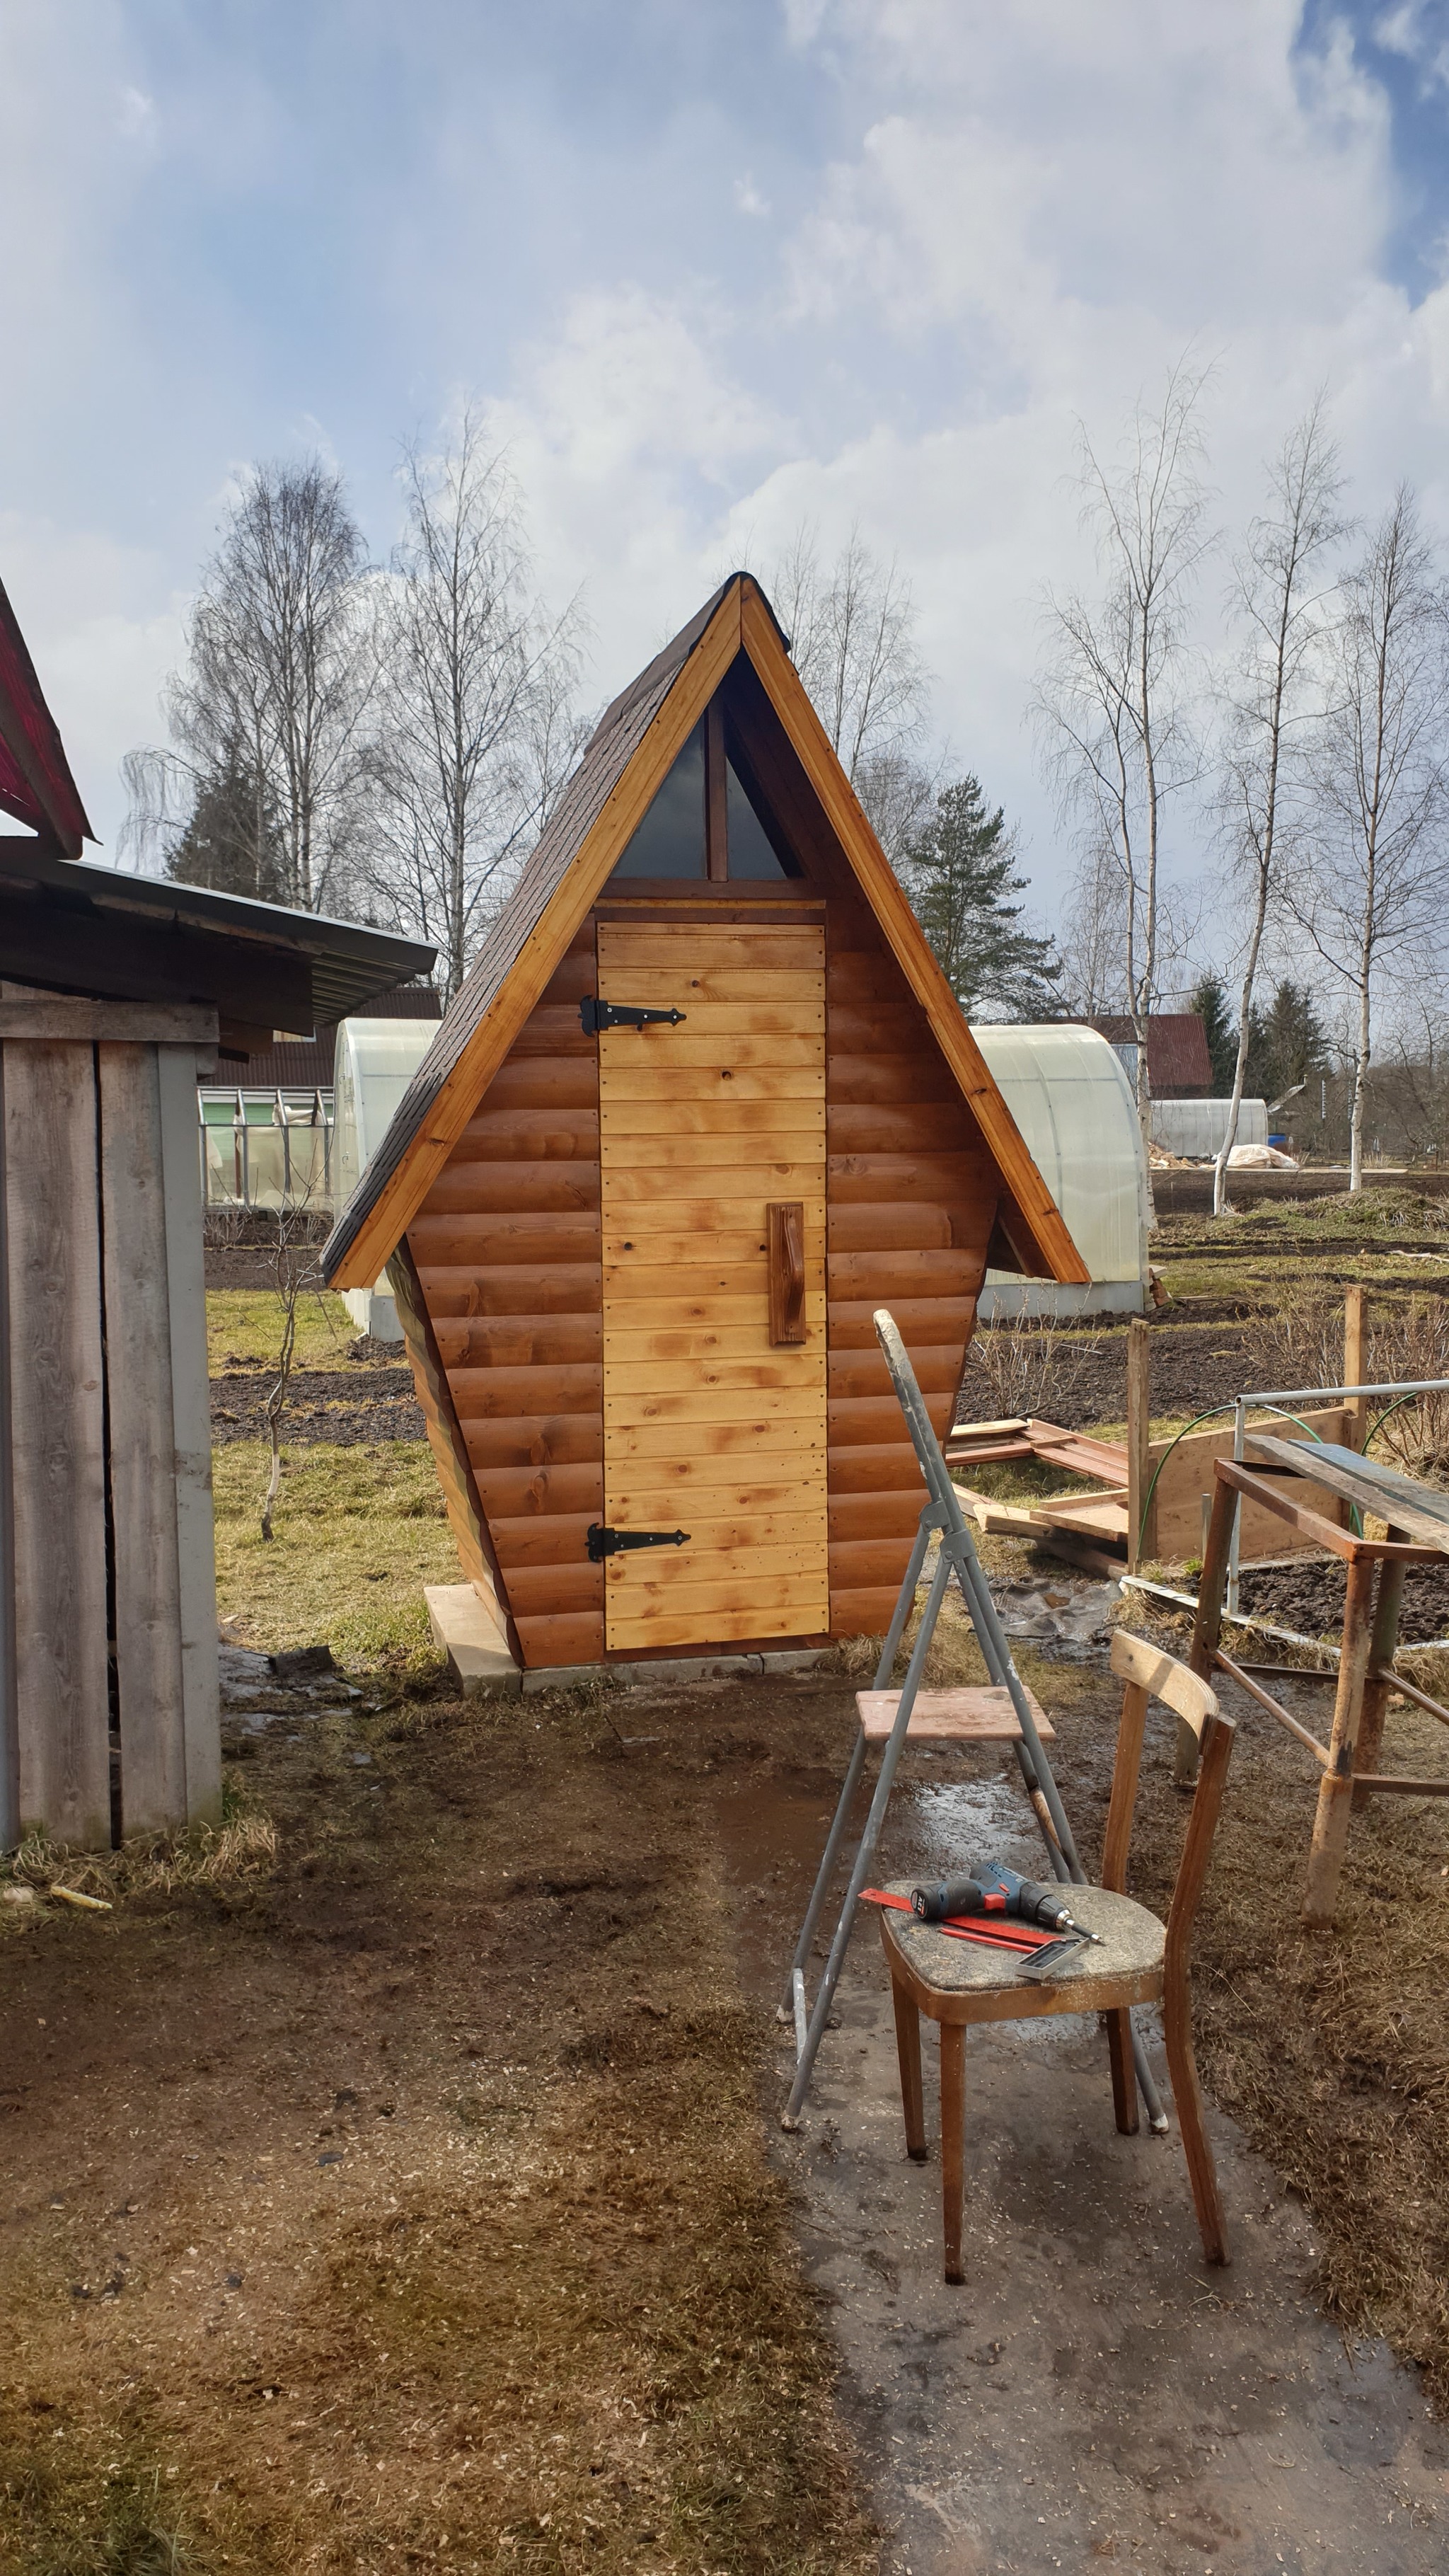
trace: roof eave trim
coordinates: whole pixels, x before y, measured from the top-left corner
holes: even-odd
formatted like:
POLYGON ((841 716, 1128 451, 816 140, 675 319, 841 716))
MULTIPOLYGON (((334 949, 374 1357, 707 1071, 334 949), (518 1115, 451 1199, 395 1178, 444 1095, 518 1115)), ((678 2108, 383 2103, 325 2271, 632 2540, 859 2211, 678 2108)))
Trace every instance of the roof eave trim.
POLYGON ((1090 1276, 914 914, 847 779, 797 671, 782 646, 778 624, 750 579, 741 582, 742 645, 769 697, 847 859, 927 1018, 995 1162, 1010 1200, 1002 1222, 1027 1275, 1042 1276, 1062 1284, 1089 1285, 1090 1276), (1042 1267, 1025 1269, 1032 1254, 1042 1267))

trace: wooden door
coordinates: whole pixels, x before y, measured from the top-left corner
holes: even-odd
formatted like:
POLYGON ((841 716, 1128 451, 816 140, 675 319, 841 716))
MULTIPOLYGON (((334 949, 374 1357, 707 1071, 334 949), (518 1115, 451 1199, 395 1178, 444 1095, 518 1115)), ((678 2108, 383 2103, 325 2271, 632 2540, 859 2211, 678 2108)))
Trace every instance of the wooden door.
POLYGON ((685 1529, 687 1544, 612 1555, 606 1561, 606 1646, 612 1651, 821 1634, 828 1628, 826 1445, 824 932, 818 925, 718 926, 696 921, 665 925, 599 924, 598 991, 604 1001, 682 1010, 683 1024, 605 1030, 599 1039, 603 1257, 605 1525, 621 1531, 685 1529), (805 1343, 775 1347, 770 1341, 767 1207, 774 1201, 804 1205, 805 1343))

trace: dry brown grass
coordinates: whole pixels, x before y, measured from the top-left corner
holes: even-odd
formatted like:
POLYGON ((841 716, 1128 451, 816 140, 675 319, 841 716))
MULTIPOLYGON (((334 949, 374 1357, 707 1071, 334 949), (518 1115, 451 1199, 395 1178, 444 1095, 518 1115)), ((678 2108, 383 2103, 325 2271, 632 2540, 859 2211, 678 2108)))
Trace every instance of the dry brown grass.
MULTIPOLYGON (((1318 1775, 1314 1761, 1268 1717, 1240 1703, 1227 1797, 1194 1950, 1195 2021, 1201 2066, 1211 2092, 1310 2207, 1320 2236, 1319 2293, 1349 2334, 1383 2335, 1401 2356, 1420 2365, 1436 2410, 1449 2413, 1449 2163, 1442 2144, 1449 2097, 1449 1823, 1443 1802, 1381 1798, 1353 1820, 1336 1926, 1329 1934, 1307 1934, 1300 1919, 1318 1775)), ((1170 1748, 1164 1732, 1142 1778, 1131 1892, 1160 1909, 1167 1902, 1187 1805, 1170 1784, 1170 1748)), ((1433 1722, 1403 1707, 1390 1711, 1386 1756, 1413 1773, 1443 1770, 1445 1734, 1433 1722)), ((1150 1626, 1174 1652, 1185 1651, 1182 1628, 1153 1614, 1150 1626)), ((1309 1724, 1325 1725, 1327 1692, 1317 1689, 1299 1708, 1309 1724)))
POLYGON ((968 1350, 957 1412, 958 1419, 1007 1419, 1019 1416, 1053 1418, 1043 1411, 1049 1401, 1059 1407, 1066 1405, 1097 1355, 1102 1339, 1101 1333, 1065 1329, 1050 1318, 1023 1315, 976 1329, 968 1350))

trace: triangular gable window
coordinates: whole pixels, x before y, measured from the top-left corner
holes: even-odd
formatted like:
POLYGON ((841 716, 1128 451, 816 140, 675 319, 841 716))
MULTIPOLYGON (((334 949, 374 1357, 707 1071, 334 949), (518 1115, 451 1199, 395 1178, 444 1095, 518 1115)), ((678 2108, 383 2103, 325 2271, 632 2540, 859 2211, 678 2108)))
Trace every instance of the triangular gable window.
MULTIPOLYGON (((613 877, 662 880, 703 879, 711 875, 706 824, 706 777, 705 726, 701 723, 689 737, 613 870, 613 877)), ((725 759, 727 860, 722 869, 716 861, 714 876, 742 882, 785 879, 788 872, 778 856, 733 765, 725 759)))
POLYGON ((613 870, 615 877, 704 878, 706 874, 703 726, 692 732, 613 870))

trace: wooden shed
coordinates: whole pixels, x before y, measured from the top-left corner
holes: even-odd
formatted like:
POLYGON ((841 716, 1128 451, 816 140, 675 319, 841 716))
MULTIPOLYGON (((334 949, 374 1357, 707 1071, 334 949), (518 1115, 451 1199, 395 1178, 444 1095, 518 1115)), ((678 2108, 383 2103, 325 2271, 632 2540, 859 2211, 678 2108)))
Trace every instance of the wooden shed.
POLYGON ((922 1503, 920 1477, 874 1340, 872 1310, 891 1306, 941 1431, 947 1427, 986 1265, 1069 1283, 1088 1276, 802 686, 769 603, 750 576, 735 574, 605 713, 511 900, 491 932, 322 1257, 333 1285, 368 1284, 388 1262, 465 1574, 525 1674, 810 1645, 886 1625, 922 1503))
POLYGON ((246 1052, 278 1027, 310 1031, 432 963, 433 950, 357 927, 78 862, 89 826, 20 632, 0 587, 0 807, 27 829, 0 838, 0 1849, 34 1826, 71 1845, 101 1847, 126 1834, 215 1817, 221 1784, 201 1195, 196 1104, 197 1063, 246 1052))

